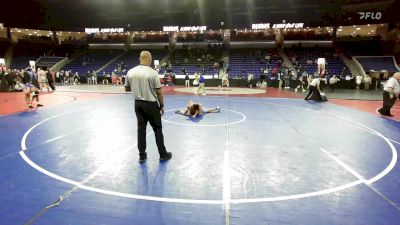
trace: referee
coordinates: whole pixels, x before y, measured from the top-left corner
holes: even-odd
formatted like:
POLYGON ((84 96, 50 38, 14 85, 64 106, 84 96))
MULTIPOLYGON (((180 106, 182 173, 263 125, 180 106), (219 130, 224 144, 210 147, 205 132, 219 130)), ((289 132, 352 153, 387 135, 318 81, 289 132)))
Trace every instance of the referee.
POLYGON ((135 111, 137 119, 138 129, 138 146, 140 159, 139 160, 140 163, 144 163, 147 159, 146 148, 146 128, 148 121, 153 129, 155 136, 156 142, 160 156, 160 161, 165 161, 172 158, 172 153, 166 151, 162 129, 161 116, 164 112, 163 96, 160 82, 158 74, 155 70, 150 67, 152 60, 151 52, 146 51, 142 51, 139 58, 140 64, 128 71, 125 82, 125 90, 128 91, 132 90, 135 101, 135 111))
POLYGON ((384 87, 383 96, 383 107, 377 110, 381 115, 388 116, 394 116, 390 114, 390 110, 394 104, 399 95, 400 91, 400 87, 399 83, 400 77, 400 72, 396 72, 386 83, 384 87))

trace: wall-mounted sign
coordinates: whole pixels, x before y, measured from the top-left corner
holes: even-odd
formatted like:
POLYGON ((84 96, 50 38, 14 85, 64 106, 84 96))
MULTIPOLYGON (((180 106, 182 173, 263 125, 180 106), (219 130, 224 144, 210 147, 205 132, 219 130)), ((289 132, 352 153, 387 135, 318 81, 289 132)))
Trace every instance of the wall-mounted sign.
POLYGON ((124 32, 124 28, 100 28, 102 29, 98 28, 85 28, 85 33, 89 34, 96 33, 122 33, 124 32))
POLYGON ((170 32, 187 31, 205 31, 207 28, 207 26, 187 26, 183 27, 175 26, 164 26, 163 29, 163 31, 170 32))
POLYGON ((380 20, 382 17, 382 13, 380 12, 358 12, 359 16, 360 14, 360 19, 363 19, 368 20, 366 19, 380 20))
POLYGON ((190 27, 182 27, 181 26, 180 31, 204 31, 208 28, 205 26, 190 26, 192 27, 188 26, 190 27))
POLYGON ((259 30, 259 29, 263 29, 278 28, 276 29, 283 28, 302 28, 304 27, 304 23, 291 23, 273 24, 272 27, 270 23, 262 23, 260 24, 252 24, 252 29, 259 30))
POLYGON ((261 29, 267 29, 271 28, 271 27, 270 23, 262 23, 260 24, 252 24, 252 29, 256 30, 261 29))
POLYGON ((179 26, 164 26, 163 29, 163 31, 168 32, 175 32, 179 31, 179 26))
POLYGON ((274 23, 273 28, 302 28, 304 27, 304 23, 286 23, 284 24, 275 24, 274 23))

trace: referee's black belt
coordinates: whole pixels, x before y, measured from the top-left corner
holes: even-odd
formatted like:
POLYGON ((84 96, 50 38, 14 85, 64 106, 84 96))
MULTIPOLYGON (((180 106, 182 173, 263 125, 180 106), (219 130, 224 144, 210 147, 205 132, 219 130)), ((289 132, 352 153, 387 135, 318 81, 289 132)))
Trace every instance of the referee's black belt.
POLYGON ((139 100, 134 100, 136 101, 143 102, 151 103, 155 103, 158 101, 153 101, 139 100))

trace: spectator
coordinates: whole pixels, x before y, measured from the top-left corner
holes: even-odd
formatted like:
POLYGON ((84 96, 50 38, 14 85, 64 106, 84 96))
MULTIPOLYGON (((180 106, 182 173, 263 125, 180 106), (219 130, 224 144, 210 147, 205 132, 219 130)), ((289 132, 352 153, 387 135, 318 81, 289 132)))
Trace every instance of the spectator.
POLYGON ((92 83, 97 85, 97 76, 96 71, 93 71, 92 76, 92 83))
POLYGON ((39 68, 37 73, 38 75, 39 89, 41 92, 43 87, 47 88, 47 92, 49 92, 49 87, 47 81, 46 74, 43 70, 39 68))
POLYGON ((340 80, 335 76, 337 75, 333 75, 329 80, 330 87, 332 92, 334 91, 336 83, 340 80))
POLYGON ((372 81, 371 77, 367 74, 366 75, 364 79, 364 85, 365 91, 368 91, 371 83, 372 81))
POLYGON ((53 91, 56 89, 54 85, 54 81, 53 76, 50 70, 51 69, 48 69, 46 75, 48 83, 48 84, 53 91))
POLYGON ((102 83, 103 84, 107 84, 108 86, 109 82, 109 77, 110 77, 109 73, 106 73, 103 78, 102 83))
POLYGON ((360 89, 360 86, 363 81, 363 77, 362 76, 358 74, 356 77, 356 86, 357 84, 356 89, 360 89))
POLYGON ((190 87, 190 81, 188 73, 185 73, 185 87, 190 87))
POLYGON ((80 77, 77 71, 74 75, 74 83, 72 84, 77 85, 81 84, 80 83, 80 77))
POLYGON ((92 82, 90 81, 92 81, 91 77, 92 75, 89 70, 86 75, 87 84, 91 84, 92 82))

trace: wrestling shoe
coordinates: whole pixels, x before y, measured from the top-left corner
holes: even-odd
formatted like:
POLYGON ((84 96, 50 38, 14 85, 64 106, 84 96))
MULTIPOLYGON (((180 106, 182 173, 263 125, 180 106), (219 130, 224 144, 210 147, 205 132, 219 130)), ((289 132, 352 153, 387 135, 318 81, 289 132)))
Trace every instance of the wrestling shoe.
POLYGON ((43 105, 41 104, 37 104, 37 107, 43 107, 43 105))

